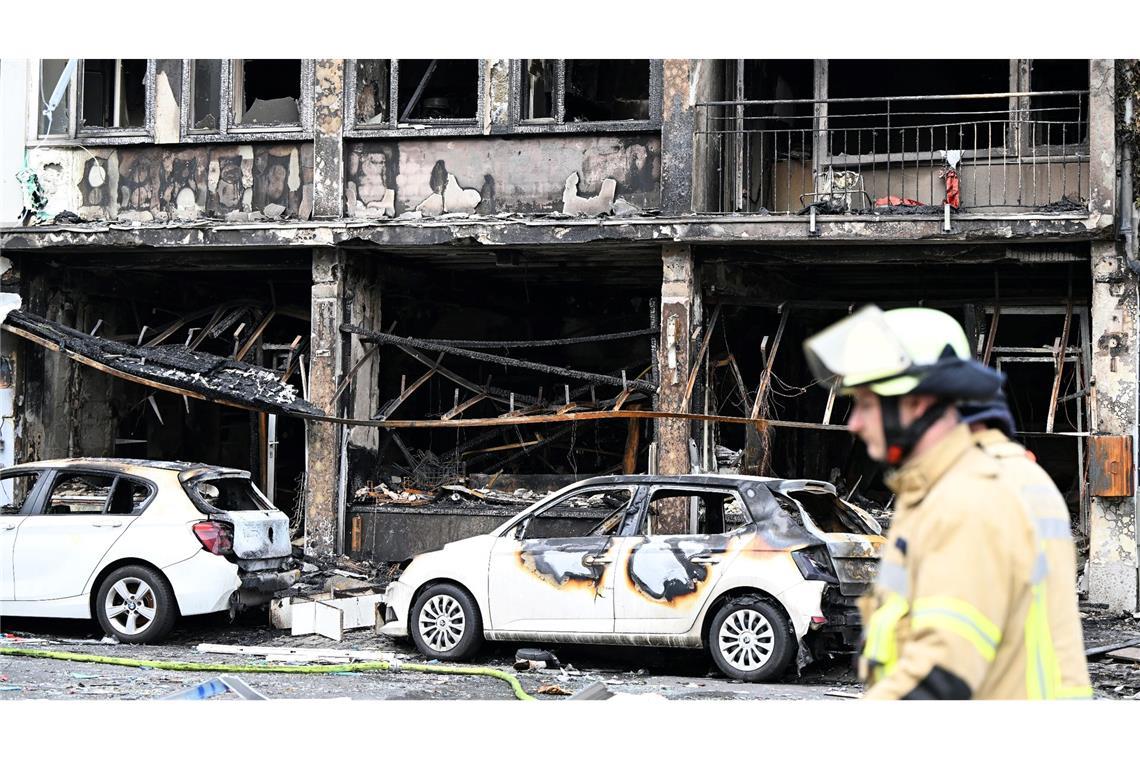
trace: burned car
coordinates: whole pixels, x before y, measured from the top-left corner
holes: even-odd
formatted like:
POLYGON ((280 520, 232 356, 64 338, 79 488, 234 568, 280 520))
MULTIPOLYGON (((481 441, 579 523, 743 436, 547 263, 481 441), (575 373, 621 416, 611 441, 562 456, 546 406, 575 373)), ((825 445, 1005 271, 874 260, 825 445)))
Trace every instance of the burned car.
POLYGON ((752 682, 778 679, 798 656, 800 664, 827 653, 852 650, 860 627, 855 602, 874 580, 883 537, 879 524, 870 515, 840 499, 828 482, 736 476, 685 475, 681 476, 606 476, 581 481, 546 497, 490 533, 451 543, 440 550, 415 556, 387 591, 383 633, 398 637, 410 636, 422 654, 445 661, 471 657, 482 641, 528 641, 704 648, 727 676, 752 682))
POLYGON ((127 643, 151 643, 168 634, 180 616, 230 612, 268 602, 275 591, 289 587, 300 577, 291 554, 288 517, 262 495, 245 471, 191 463, 91 458, 33 462, 0 470, 0 615, 95 619, 107 634, 127 643))

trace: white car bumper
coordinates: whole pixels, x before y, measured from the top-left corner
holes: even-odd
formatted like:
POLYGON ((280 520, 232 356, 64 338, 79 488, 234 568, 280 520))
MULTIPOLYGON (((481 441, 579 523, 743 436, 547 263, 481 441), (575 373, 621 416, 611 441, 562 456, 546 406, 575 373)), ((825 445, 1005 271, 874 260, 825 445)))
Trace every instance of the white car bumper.
POLYGON ((410 606, 413 591, 412 587, 399 581, 393 581, 385 591, 385 617, 386 623, 380 628, 379 633, 396 638, 409 636, 408 623, 410 615, 410 606))
POLYGON ((205 614, 227 610, 231 607, 231 598, 241 585, 238 566, 221 556, 199 551, 187 559, 161 569, 172 585, 181 615, 205 614))

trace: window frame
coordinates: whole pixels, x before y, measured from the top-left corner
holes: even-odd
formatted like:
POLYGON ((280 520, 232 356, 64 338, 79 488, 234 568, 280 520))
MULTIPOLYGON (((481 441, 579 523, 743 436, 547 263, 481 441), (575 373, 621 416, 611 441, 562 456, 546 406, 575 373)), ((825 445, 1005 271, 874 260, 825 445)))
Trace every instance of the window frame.
POLYGON ((488 111, 488 59, 478 59, 477 103, 475 116, 471 119, 419 120, 404 122, 399 121, 399 59, 385 59, 389 64, 389 102, 392 107, 388 120, 382 124, 357 124, 356 102, 357 98, 357 62, 364 59, 345 59, 345 75, 344 98, 345 125, 344 134, 349 137, 406 137, 410 135, 423 136, 480 136, 485 134, 484 125, 488 111))
POLYGON ((79 59, 75 73, 69 85, 66 97, 69 113, 67 133, 58 135, 40 135, 39 128, 44 105, 41 93, 43 88, 42 75, 42 66, 44 59, 32 59, 33 70, 29 72, 27 144, 37 146, 114 145, 146 144, 154 142, 157 59, 146 59, 146 71, 144 75, 144 125, 140 127, 85 127, 80 124, 82 117, 82 93, 85 59, 79 59))
POLYGON ((194 66, 197 59, 182 59, 182 94, 180 108, 180 141, 184 143, 254 142, 263 141, 306 140, 313 137, 313 103, 315 88, 315 59, 300 59, 300 87, 298 103, 300 122, 295 125, 245 125, 236 123, 234 111, 235 95, 234 86, 236 69, 245 59, 213 59, 222 61, 219 88, 219 122, 216 129, 209 131, 192 129, 194 66))
MULTIPOLYGON (((120 517, 134 517, 143 513, 153 502, 158 492, 158 487, 152 480, 135 475, 125 475, 119 472, 86 467, 84 468, 55 468, 43 470, 44 477, 33 491, 36 497, 36 503, 28 514, 32 516, 82 516, 115 514, 120 517), (113 478, 111 489, 101 511, 95 512, 77 513, 73 515, 53 515, 45 511, 50 503, 50 497, 61 475, 93 475, 113 478), (148 488, 148 493, 138 508, 126 514, 108 512, 112 497, 121 480, 127 480, 148 488)), ((28 495, 30 502, 32 494, 28 495)))
POLYGON ((643 132, 661 129, 663 117, 663 59, 648 59, 649 73, 649 118, 645 120, 624 120, 564 122, 566 61, 572 59, 555 59, 554 119, 531 120, 523 118, 523 70, 526 59, 510 59, 510 96, 509 117, 510 131, 521 134, 541 133, 643 132))
POLYGON ((50 471, 45 469, 14 469, 0 472, 0 480, 35 474, 36 479, 32 487, 27 493, 19 511, 6 514, 0 514, 0 517, 25 517, 35 513, 45 482, 49 479, 50 471))
MULTIPOLYGON (((750 527, 756 523, 744 494, 737 486, 730 485, 722 486, 711 486, 664 483, 651 485, 646 491, 639 517, 632 535, 648 537, 691 536, 714 535, 727 536, 750 527), (665 498, 685 498, 690 499, 699 494, 721 494, 734 497, 741 503, 746 521, 731 530, 712 534, 693 533, 665 534, 647 532, 650 514, 650 509, 656 493, 662 491, 688 491, 693 492, 688 496, 680 495, 665 498)), ((689 524, 690 530, 696 526, 689 524)))
POLYGON ((643 510, 642 502, 645 490, 644 484, 632 483, 628 484, 612 484, 592 485, 563 494, 553 501, 519 515, 501 529, 495 532, 496 537, 509 537, 518 540, 528 540, 525 534, 531 520, 570 499, 593 493, 605 491, 627 490, 631 491, 631 499, 626 508, 627 513, 620 522, 616 532, 611 536, 581 536, 576 538, 588 539, 615 538, 627 535, 631 519, 642 514, 643 510), (632 506, 633 512, 629 513, 632 506))

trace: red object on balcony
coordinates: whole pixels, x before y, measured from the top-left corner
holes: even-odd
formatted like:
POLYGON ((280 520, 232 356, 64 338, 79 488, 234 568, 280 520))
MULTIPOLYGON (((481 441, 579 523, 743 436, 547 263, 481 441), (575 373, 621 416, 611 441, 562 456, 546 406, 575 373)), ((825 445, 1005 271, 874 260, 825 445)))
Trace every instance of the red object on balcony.
POLYGON ((944 171, 946 190, 946 203, 955 209, 959 209, 960 199, 960 185, 959 176, 956 170, 949 168, 944 171))
POLYGON ((913 199, 896 196, 892 196, 881 197, 875 200, 875 206, 879 207, 886 206, 910 206, 912 207, 924 205, 920 202, 913 199))

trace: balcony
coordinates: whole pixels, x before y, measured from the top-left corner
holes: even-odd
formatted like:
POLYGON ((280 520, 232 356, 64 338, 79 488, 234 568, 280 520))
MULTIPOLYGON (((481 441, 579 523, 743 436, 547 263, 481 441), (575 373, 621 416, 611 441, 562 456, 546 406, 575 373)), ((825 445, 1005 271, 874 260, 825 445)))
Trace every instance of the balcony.
POLYGON ((703 178, 698 175, 695 210, 704 213, 780 215, 815 214, 898 215, 968 213, 972 215, 1087 214, 1089 190, 1088 92, 1081 89, 940 96, 841 98, 821 100, 745 100, 698 103, 694 136, 695 160, 707 170, 703 178))

